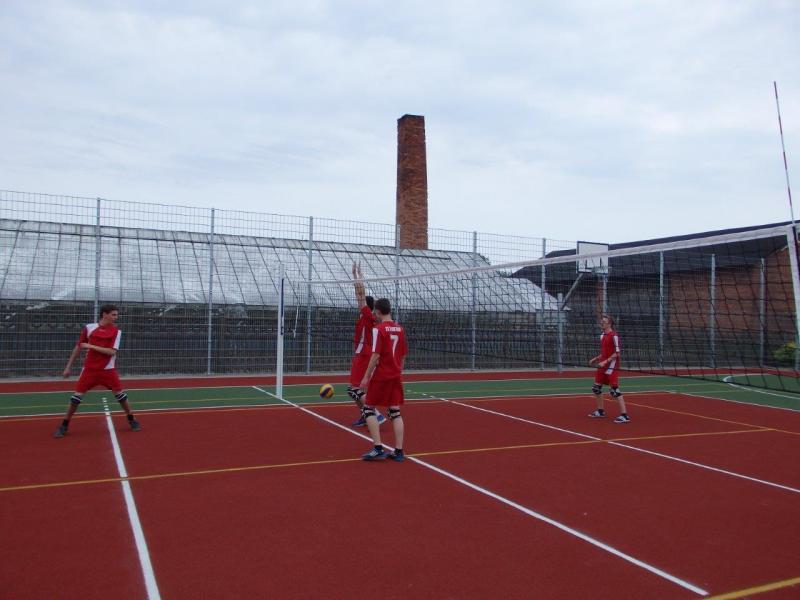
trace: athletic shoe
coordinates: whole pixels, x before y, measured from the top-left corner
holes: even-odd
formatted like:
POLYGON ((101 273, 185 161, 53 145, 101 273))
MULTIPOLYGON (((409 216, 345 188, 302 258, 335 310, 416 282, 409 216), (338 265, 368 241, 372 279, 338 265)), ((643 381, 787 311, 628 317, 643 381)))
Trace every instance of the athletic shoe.
POLYGON ((67 432, 67 427, 62 424, 57 429, 54 433, 53 436, 55 438, 61 438, 65 436, 67 432))
POLYGON ((132 430, 133 431, 141 431, 142 428, 140 424, 137 420, 130 420, 129 423, 132 430))
POLYGON ((389 454, 384 450, 378 450, 374 448, 368 453, 362 455, 362 459, 366 461, 381 461, 386 459, 389 454))
POLYGON ((387 419, 383 414, 379 413, 377 415, 377 420, 379 425, 383 424, 387 419))
POLYGON ((623 416, 622 414, 615 418, 613 422, 619 424, 631 422, 629 416, 625 414, 623 416))
POLYGON ((588 417, 593 418, 601 418, 605 417, 605 414, 603 410, 602 412, 598 409, 588 414, 588 417))
POLYGON ((351 426, 354 427, 362 427, 366 426, 366 421, 363 417, 356 420, 358 421, 353 422, 351 426))
POLYGON ((402 462, 405 460, 405 456, 403 452, 395 450, 393 453, 389 454, 388 458, 394 461, 398 462, 402 462))

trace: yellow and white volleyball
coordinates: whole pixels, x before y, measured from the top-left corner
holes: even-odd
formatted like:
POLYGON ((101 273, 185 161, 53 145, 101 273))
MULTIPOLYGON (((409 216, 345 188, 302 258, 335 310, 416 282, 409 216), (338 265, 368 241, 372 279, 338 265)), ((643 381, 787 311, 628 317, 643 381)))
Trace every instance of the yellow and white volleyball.
POLYGON ((319 393, 320 397, 324 399, 331 399, 334 395, 334 387, 330 384, 325 384, 320 387, 319 393))

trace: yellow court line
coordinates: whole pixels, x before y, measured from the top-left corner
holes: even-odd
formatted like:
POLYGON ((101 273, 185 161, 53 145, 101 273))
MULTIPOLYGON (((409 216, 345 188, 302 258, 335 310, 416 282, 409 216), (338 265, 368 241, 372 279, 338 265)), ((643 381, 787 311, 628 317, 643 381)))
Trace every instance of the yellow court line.
MULTIPOLYGON (((125 478, 109 478, 48 483, 17 486, 0 487, 0 492, 16 491, 106 483, 125 481, 137 481, 178 477, 259 470, 352 462, 360 461, 360 458, 348 458, 265 465, 260 465, 180 472, 138 476, 132 476, 125 478)), ((757 432, 762 430, 699 433, 656 436, 645 436, 634 438, 621 438, 543 443, 440 451, 421 452, 407 455, 414 457, 472 453, 563 446, 575 446, 635 440, 661 439, 670 437, 679 438, 691 436, 734 434, 738 433, 757 432)))
POLYGON ((732 600, 766 592, 793 586, 800 584, 800 576, 794 578, 754 587, 708 597, 704 600, 732 600))
POLYGON ((215 469, 136 476, 62 482, 58 482, 42 484, 34 484, 22 486, 12 486, 0 488, 0 492, 16 491, 95 484, 128 481, 138 481, 167 478, 237 472, 317 465, 362 461, 358 458, 336 459, 266 465, 258 465, 242 467, 234 467, 215 469))
MULTIPOLYGON (((764 429, 764 426, 713 417, 688 412, 669 409, 636 403, 634 402, 629 402, 630 405, 659 411, 688 416, 730 424, 738 425, 760 429, 764 429)), ((799 432, 770 428, 766 428, 778 432, 799 435, 799 432)))

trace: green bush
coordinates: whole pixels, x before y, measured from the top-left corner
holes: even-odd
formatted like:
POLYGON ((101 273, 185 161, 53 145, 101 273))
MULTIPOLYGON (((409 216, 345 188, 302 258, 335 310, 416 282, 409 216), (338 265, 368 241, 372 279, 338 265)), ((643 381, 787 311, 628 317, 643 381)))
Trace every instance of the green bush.
POLYGON ((797 344, 794 342, 788 342, 773 351, 773 357, 780 362, 793 363, 798 350, 797 344))

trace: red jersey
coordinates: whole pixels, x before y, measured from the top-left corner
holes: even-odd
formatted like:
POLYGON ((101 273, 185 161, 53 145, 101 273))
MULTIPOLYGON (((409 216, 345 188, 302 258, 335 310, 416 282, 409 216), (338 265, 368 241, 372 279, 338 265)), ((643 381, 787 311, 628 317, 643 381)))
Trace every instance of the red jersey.
MULTIPOLYGON (((615 331, 611 330, 600 335, 600 361, 604 361, 615 353, 621 356, 621 347, 618 334, 615 331)), ((607 373, 619 370, 620 362, 620 357, 618 356, 609 362, 607 366, 602 369, 607 373)))
POLYGON ((372 333, 375 320, 372 312, 367 305, 361 307, 360 312, 360 316, 357 322, 354 334, 354 355, 364 355, 369 356, 372 352, 372 333))
POLYGON ((408 352, 404 330, 399 324, 393 321, 385 321, 377 324, 373 331, 372 353, 379 353, 380 358, 373 374, 373 380, 383 380, 401 378, 401 359, 406 356, 408 352))
MULTIPOLYGON (((78 343, 87 343, 106 348, 111 348, 118 350, 120 345, 122 332, 114 325, 101 326, 97 323, 86 324, 82 331, 78 343)), ((115 368, 115 356, 109 356, 92 349, 89 349, 84 360, 83 368, 89 370, 106 370, 115 368)))

